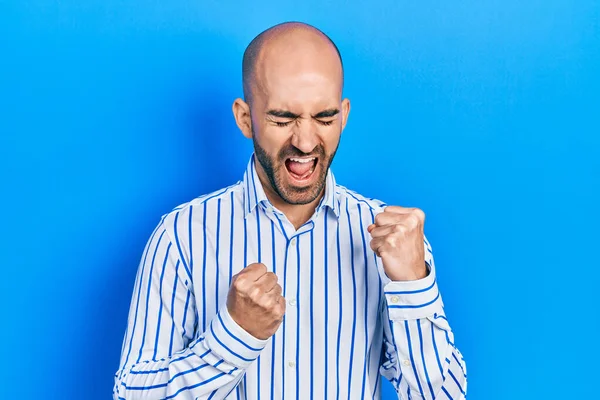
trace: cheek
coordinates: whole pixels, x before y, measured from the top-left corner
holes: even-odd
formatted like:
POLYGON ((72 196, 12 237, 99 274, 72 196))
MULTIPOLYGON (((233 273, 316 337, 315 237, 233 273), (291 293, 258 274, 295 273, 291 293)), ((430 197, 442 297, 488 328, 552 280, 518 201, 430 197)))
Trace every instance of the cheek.
POLYGON ((339 127, 332 127, 326 132, 321 136, 323 144, 324 144, 325 150, 327 154, 332 154, 336 149, 340 140, 340 134, 339 127))
POLYGON ((291 134, 284 129, 276 127, 266 126, 259 132, 255 132, 258 143, 271 157, 277 157, 281 149, 289 145, 291 141, 291 134))

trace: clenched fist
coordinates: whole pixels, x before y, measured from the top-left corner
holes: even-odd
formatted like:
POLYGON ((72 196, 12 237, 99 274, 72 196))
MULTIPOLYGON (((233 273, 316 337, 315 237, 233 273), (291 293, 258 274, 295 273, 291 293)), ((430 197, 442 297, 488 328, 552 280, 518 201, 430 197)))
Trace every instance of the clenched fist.
POLYGON ((427 269, 424 259, 424 226, 425 214, 419 208, 407 208, 396 206, 387 206, 381 214, 375 216, 375 222, 367 228, 372 237, 370 245, 372 250, 382 259, 384 269, 388 277, 393 281, 405 281, 421 279, 427 276, 427 269))
POLYGON ((227 299, 227 307, 232 319, 247 332, 258 339, 265 340, 272 336, 277 330, 283 319, 285 311, 285 299, 281 296, 282 288, 277 282, 279 278, 272 272, 268 272, 266 266, 260 263, 255 263, 248 266, 233 277, 227 299))

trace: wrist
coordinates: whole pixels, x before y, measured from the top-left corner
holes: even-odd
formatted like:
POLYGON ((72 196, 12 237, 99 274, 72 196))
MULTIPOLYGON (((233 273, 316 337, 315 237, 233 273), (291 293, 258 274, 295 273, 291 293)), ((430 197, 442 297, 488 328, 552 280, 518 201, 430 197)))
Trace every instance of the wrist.
POLYGON ((414 281, 426 278, 429 275, 430 269, 429 265, 425 262, 421 265, 414 267, 410 268, 406 271, 401 272, 399 273, 394 271, 386 273, 391 281, 400 282, 410 281, 414 281))

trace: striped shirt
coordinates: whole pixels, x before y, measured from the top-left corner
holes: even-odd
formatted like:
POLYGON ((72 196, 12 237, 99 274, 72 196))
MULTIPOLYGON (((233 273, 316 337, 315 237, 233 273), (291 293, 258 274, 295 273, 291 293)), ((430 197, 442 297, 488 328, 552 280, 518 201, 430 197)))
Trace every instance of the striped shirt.
POLYGON ((464 399, 466 392, 466 367, 445 315, 435 276, 435 267, 430 244, 424 239, 428 277, 416 281, 394 282, 386 276, 381 261, 370 248, 367 228, 386 205, 380 201, 366 198, 336 183, 332 172, 328 171, 324 195, 310 220, 297 230, 267 199, 251 158, 242 181, 219 191, 194 199, 163 216, 144 249, 136 278, 119 369, 115 375, 114 399, 227 399, 231 400, 312 399, 379 399, 381 395, 381 375, 391 381, 401 399, 464 399), (287 304, 285 317, 276 334, 267 340, 259 340, 242 329, 227 312, 226 299, 232 276, 255 261, 263 263, 278 276, 287 304))

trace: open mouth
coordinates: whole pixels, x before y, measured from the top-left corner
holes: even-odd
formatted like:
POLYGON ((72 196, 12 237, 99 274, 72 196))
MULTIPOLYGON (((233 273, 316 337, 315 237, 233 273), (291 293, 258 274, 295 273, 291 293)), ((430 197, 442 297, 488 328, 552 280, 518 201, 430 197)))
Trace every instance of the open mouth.
POLYGON ((285 163, 288 174, 296 181, 304 183, 310 180, 313 175, 316 168, 318 162, 318 158, 314 157, 293 157, 286 159, 285 163))

